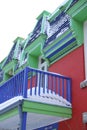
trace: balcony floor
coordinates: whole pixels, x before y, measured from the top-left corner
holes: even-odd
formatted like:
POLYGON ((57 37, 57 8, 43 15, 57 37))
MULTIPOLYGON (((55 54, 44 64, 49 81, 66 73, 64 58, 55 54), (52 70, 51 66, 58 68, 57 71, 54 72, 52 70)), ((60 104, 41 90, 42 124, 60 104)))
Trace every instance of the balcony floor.
POLYGON ((34 101, 44 103, 55 105, 66 107, 72 107, 70 101, 69 103, 66 99, 59 95, 54 93, 53 90, 51 93, 51 90, 48 90, 50 92, 47 93, 47 89, 45 89, 45 93, 43 93, 43 89, 41 86, 40 91, 40 96, 38 95, 38 91, 39 87, 37 87, 36 94, 35 96, 35 88, 36 87, 32 88, 32 94, 30 97, 30 89, 27 90, 27 97, 29 98, 26 98, 30 101, 34 101))

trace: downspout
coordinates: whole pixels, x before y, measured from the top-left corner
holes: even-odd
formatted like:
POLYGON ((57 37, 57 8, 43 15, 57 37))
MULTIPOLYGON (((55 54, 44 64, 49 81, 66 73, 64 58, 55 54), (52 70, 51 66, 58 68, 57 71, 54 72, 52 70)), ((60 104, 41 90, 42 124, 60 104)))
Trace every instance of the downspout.
POLYGON ((85 80, 87 80, 87 21, 85 21, 84 24, 84 55, 85 67, 85 80))
POLYGON ((84 37, 84 61, 85 75, 85 80, 80 83, 80 88, 83 88, 87 86, 87 21, 85 21, 83 25, 84 37))

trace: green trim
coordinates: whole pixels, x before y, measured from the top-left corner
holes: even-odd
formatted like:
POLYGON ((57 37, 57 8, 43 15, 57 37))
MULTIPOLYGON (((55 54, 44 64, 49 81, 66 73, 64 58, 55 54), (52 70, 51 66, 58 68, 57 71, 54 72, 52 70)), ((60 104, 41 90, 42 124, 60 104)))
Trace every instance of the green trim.
MULTIPOLYGON (((48 56, 53 52, 57 50, 57 49, 61 47, 72 38, 74 37, 72 36, 67 39, 63 41, 65 42, 62 42, 62 44, 60 44, 53 49, 51 50, 53 51, 48 52, 45 56, 47 57, 48 56)), ((59 37, 57 40, 52 43, 51 44, 51 48, 56 45, 60 40, 59 37)), ((46 52, 45 49, 44 47, 44 52, 46 52)), ((50 48, 46 49, 49 50, 50 48)), ((62 37, 63 39, 63 36, 62 37)), ((50 46, 50 45, 49 44, 49 46, 50 46)), ((65 47, 65 49, 66 49, 66 48, 65 47)))
POLYGON ((48 16, 52 13, 48 13, 50 12, 44 10, 36 19, 39 20, 42 16, 43 18, 43 14, 44 15, 48 16))
POLYGON ((50 22, 54 19, 55 19, 55 17, 59 15, 63 10, 64 12, 68 4, 68 2, 65 3, 65 4, 59 7, 50 15, 48 19, 50 22))
POLYGON ((33 102, 26 100, 25 100, 23 104, 23 112, 29 112, 33 113, 42 114, 53 116, 58 116, 62 117, 71 118, 72 116, 72 109, 70 108, 62 107, 53 105, 45 104, 37 102, 33 102))
POLYGON ((46 19, 47 15, 45 13, 42 20, 41 30, 41 34, 45 34, 45 28, 46 30, 45 24, 46 26, 45 22, 46 24, 46 19))
MULTIPOLYGON (((47 36, 43 34, 39 34, 41 35, 36 39, 25 49, 25 53, 28 52, 29 52, 29 54, 36 50, 37 47, 42 44, 42 46, 46 37, 47 36)), ((41 52, 41 47, 39 51, 40 52, 35 53, 35 56, 36 54, 41 52)))
MULTIPOLYGON (((57 43, 61 40, 71 32, 73 31, 70 29, 69 28, 66 32, 56 39, 44 48, 44 52, 46 52, 48 50, 57 43)), ((74 37, 74 34, 73 35, 74 37)), ((68 39, 67 40, 68 42, 68 39)), ((64 40, 64 42, 65 42, 65 41, 64 40)))
POLYGON ((55 19, 55 17, 59 15, 62 11, 58 8, 49 16, 48 20, 50 21, 50 22, 55 19))
POLYGON ((18 61, 14 59, 11 61, 3 67, 3 70, 6 72, 10 70, 8 69, 14 68, 17 62, 18 61))
POLYGON ((18 108, 13 108, 15 109, 12 109, 9 111, 0 115, 0 121, 2 121, 11 117, 18 114, 18 108))
POLYGON ((4 80, 5 82, 8 78, 9 80, 9 76, 13 76, 14 74, 15 67, 17 63, 17 60, 14 59, 11 61, 3 67, 4 75, 4 80), (10 74, 11 71, 12 74, 10 74), (7 75, 8 75, 8 76, 7 77, 7 75))
POLYGON ((27 65, 34 68, 38 68, 38 57, 42 55, 43 55, 42 47, 43 47, 45 39, 46 39, 46 35, 44 34, 42 34, 33 42, 25 49, 25 53, 28 53, 28 58, 27 63, 28 61, 27 65))
POLYGON ((38 57, 30 55, 29 56, 29 66, 34 68, 38 68, 38 57))
POLYGON ((20 42, 20 43, 25 39, 21 37, 18 37, 12 42, 17 43, 15 42, 20 42))
POLYGON ((76 4, 71 7, 67 12, 71 17, 77 19, 79 21, 85 22, 83 21, 86 20, 87 18, 87 12, 86 14, 87 10, 87 1, 85 0, 79 0, 76 4))
POLYGON ((82 23, 77 21, 78 20, 72 19, 71 20, 71 27, 74 31, 76 36, 77 42, 77 44, 81 45, 83 42, 84 37, 83 39, 84 35, 83 37, 84 34, 83 29, 83 24, 82 23), (79 32, 79 33, 78 34, 78 32, 79 32))

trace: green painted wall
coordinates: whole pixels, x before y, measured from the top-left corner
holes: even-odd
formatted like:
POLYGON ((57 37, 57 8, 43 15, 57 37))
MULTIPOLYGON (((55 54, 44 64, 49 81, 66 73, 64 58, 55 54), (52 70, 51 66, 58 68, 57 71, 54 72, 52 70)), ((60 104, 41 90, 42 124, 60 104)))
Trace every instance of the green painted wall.
POLYGON ((73 29, 76 36, 77 42, 79 45, 83 44, 83 37, 84 33, 83 32, 83 23, 80 22, 74 19, 71 19, 71 25, 72 31, 73 29))
POLYGON ((28 63, 29 61, 29 66, 34 68, 38 68, 38 57, 37 57, 30 55, 29 56, 29 60, 28 63))

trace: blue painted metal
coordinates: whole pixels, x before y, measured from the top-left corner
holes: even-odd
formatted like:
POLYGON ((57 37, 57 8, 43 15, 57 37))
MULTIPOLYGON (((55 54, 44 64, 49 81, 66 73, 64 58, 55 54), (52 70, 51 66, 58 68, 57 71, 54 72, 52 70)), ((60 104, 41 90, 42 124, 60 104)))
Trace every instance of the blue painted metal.
POLYGON ((33 130, 58 130, 58 123, 55 123, 53 124, 39 128, 33 130))
POLYGON ((25 71, 24 70, 22 71, 16 75, 11 78, 6 82, 0 86, 0 103, 4 102, 16 96, 22 96, 22 94, 25 98, 25 92, 23 91, 26 91, 25 88, 24 84, 26 84, 25 79, 26 81, 25 76, 26 78, 25 71))
POLYGON ((63 97, 70 102, 71 102, 71 79, 68 77, 53 73, 47 72, 26 67, 26 68, 16 75, 7 81, 7 82, 0 86, 0 103, 2 103, 16 96, 24 96, 22 97, 27 98, 27 90, 30 89, 30 95, 32 94, 32 90, 34 87, 34 95, 38 94, 38 96, 42 93, 49 93, 49 92, 57 94, 63 97), (31 80, 33 81, 30 81, 31 80))
MULTIPOLYGON (((41 91, 41 83, 40 84, 41 78, 41 74, 44 74, 44 76, 47 76, 47 83, 48 87, 47 85, 47 91, 45 91, 46 93, 50 93, 49 92, 50 89, 53 94, 53 92, 57 94, 58 94, 63 97, 69 101, 71 101, 70 97, 71 99, 70 94, 71 96, 69 89, 71 89, 70 86, 71 88, 71 84, 67 84, 67 85, 64 83, 68 81, 69 83, 70 80, 71 79, 60 75, 52 74, 54 73, 45 72, 38 70, 36 71, 35 71, 37 75, 37 72, 40 73, 39 80, 37 79, 39 82, 40 87, 39 85, 38 95, 39 95, 41 91), (60 91, 62 88, 62 92, 60 91), (67 88, 68 91, 66 91, 67 88), (66 97, 64 96, 67 95, 66 97), (69 93, 69 97, 68 95, 69 93)), ((35 91, 36 91, 37 87, 35 87, 35 91)), ((31 72, 33 70, 34 71, 34 69, 31 69, 31 72)), ((44 94, 44 90, 43 91, 44 94)), ((43 89, 45 88, 42 88, 43 89)))
POLYGON ((41 79, 41 73, 39 73, 39 80, 38 78, 39 84, 38 82, 39 86, 37 85, 39 88, 38 95, 40 95, 40 94, 41 82, 40 83, 41 79))
POLYGON ((67 101, 71 102, 72 101, 71 96, 71 79, 69 80, 67 80, 67 99, 66 97, 67 101))
POLYGON ((64 79, 62 79, 62 96, 64 99, 64 79))
POLYGON ((21 130, 26 130, 26 125, 27 117, 27 113, 26 112, 22 112, 22 105, 20 105, 18 106, 19 114, 20 121, 18 129, 21 130))
POLYGON ((27 112, 22 112, 22 123, 21 130, 26 130, 26 126, 27 118, 27 112))
POLYGON ((23 97, 26 98, 27 98, 27 94, 28 84, 28 71, 27 66, 23 71, 25 72, 23 73, 24 75, 23 87, 22 91, 23 89, 23 97))
POLYGON ((36 77, 35 82, 35 96, 36 94, 37 85, 38 79, 38 74, 36 74, 36 75, 35 79, 36 77))
POLYGON ((56 79, 58 80, 58 85, 57 88, 58 86, 59 97, 60 95, 60 78, 56 79))
POLYGON ((32 81, 33 75, 33 71, 31 72, 29 72, 31 77, 30 78, 30 95, 32 95, 32 81))

